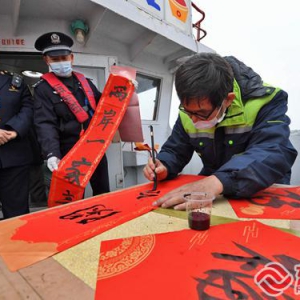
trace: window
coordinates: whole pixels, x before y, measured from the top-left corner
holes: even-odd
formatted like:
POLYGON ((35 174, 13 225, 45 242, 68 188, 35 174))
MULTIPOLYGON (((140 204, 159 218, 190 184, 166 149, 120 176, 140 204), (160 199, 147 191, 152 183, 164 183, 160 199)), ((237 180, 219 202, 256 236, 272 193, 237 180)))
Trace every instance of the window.
POLYGON ((156 78, 138 73, 136 79, 138 82, 138 88, 137 92, 139 99, 140 111, 142 120, 156 120, 157 116, 158 102, 161 83, 161 79, 156 78))

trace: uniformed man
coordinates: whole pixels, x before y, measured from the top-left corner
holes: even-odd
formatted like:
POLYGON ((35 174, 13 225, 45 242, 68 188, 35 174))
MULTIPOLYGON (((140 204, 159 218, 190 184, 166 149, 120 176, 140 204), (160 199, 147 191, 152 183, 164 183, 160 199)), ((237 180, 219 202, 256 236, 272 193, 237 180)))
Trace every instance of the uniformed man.
POLYGON ((0 201, 2 205, 2 211, 4 218, 8 218, 24 214, 29 212, 29 205, 28 201, 29 191, 29 167, 32 161, 31 147, 28 136, 29 130, 32 125, 33 119, 33 103, 29 89, 24 83, 21 76, 19 75, 1 71, 0 74, 0 201))
MULTIPOLYGON (((42 149, 43 154, 47 160, 47 165, 50 171, 57 169, 60 161, 76 143, 83 132, 88 126, 101 95, 93 83, 78 72, 74 72, 72 67, 74 58, 71 48, 73 44, 73 40, 68 36, 59 32, 51 32, 43 35, 38 38, 35 43, 35 48, 42 52, 44 61, 48 65, 50 72, 43 75, 41 80, 34 86, 34 120, 38 139, 42 149)), ((106 156, 104 156, 90 180, 91 186, 93 191, 93 195, 109 192, 109 188, 108 169, 106 156)))

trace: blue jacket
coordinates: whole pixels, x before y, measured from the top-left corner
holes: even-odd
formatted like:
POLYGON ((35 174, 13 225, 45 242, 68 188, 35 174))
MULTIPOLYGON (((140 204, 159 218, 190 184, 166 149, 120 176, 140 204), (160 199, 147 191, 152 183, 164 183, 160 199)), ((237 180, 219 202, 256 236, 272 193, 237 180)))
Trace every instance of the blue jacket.
POLYGON ((286 115, 288 94, 282 90, 269 86, 261 81, 261 77, 251 69, 233 57, 225 57, 233 69, 235 78, 233 90, 236 98, 228 109, 224 120, 214 128, 203 130, 199 130, 194 127, 190 118, 185 114, 180 112, 171 135, 163 146, 157 157, 168 168, 168 179, 176 177, 189 162, 195 150, 202 160, 203 167, 199 175, 214 175, 222 182, 224 189, 222 194, 234 197, 249 197, 258 191, 276 183, 289 184, 292 166, 297 156, 297 152, 289 140, 290 132, 289 128, 290 120, 286 115))
POLYGON ((0 72, 0 129, 11 131, 16 131, 18 135, 16 138, 0 146, 0 169, 8 168, 26 165, 30 164, 32 161, 32 153, 29 138, 29 131, 33 124, 33 102, 32 97, 28 88, 22 80, 19 87, 13 87, 12 82, 13 74, 6 72, 0 72))

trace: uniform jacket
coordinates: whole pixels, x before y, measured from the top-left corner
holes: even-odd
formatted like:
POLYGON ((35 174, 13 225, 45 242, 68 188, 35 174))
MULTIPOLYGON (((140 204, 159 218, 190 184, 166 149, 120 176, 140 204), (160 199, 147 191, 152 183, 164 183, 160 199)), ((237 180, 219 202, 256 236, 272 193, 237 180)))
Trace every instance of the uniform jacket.
POLYGON ((215 175, 222 183, 224 188, 223 193, 233 197, 249 197, 258 191, 276 183, 289 184, 291 168, 297 156, 297 152, 289 140, 290 132, 289 128, 290 120, 285 114, 287 110, 287 93, 263 83, 259 75, 234 57, 225 57, 233 69, 235 78, 233 90, 236 98, 227 110, 224 120, 215 127, 207 130, 199 130, 194 127, 190 118, 181 111, 171 135, 157 156, 168 169, 168 178, 175 177, 191 159, 195 150, 204 163, 200 175, 215 175))
MULTIPOLYGON (((47 158, 54 156, 61 158, 72 148, 79 139, 81 130, 87 128, 91 118, 82 124, 78 122, 74 115, 60 97, 45 80, 40 80, 34 87, 34 121, 39 142, 41 146, 44 157, 47 158)), ((83 108, 86 104, 86 97, 78 80, 73 75, 73 86, 66 83, 64 78, 59 78, 73 94, 83 108)), ((89 79, 87 79, 90 86, 93 91, 96 101, 98 104, 101 94, 89 79)))
POLYGON ((32 161, 32 157, 31 148, 28 136, 29 131, 33 124, 33 102, 31 94, 27 86, 22 82, 19 88, 12 86, 12 74, 5 72, 0 72, 0 129, 7 130, 12 130, 17 132, 17 137, 3 145, 0 145, 0 168, 4 168, 20 166, 30 164, 32 161))

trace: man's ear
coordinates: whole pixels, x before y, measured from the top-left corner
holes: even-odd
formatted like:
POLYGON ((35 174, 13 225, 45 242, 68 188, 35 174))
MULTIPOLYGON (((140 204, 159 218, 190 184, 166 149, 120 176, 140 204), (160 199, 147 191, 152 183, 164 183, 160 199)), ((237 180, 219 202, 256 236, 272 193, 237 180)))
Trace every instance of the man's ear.
POLYGON ((230 92, 229 94, 228 92, 227 98, 225 100, 226 106, 229 107, 232 103, 235 98, 235 94, 234 92, 230 92))

